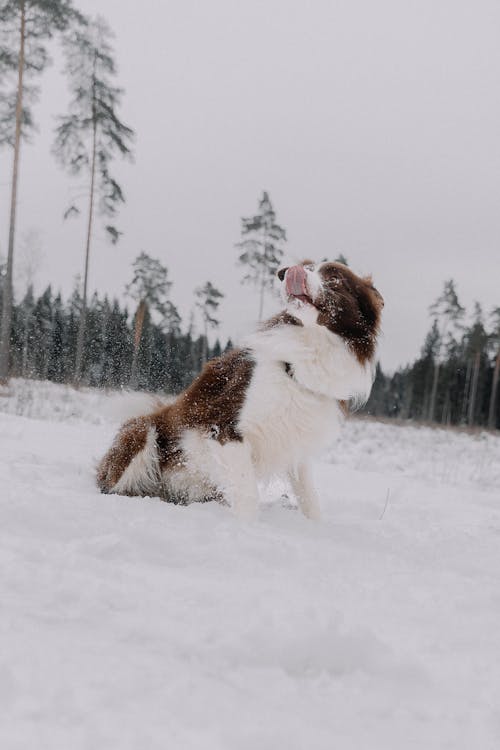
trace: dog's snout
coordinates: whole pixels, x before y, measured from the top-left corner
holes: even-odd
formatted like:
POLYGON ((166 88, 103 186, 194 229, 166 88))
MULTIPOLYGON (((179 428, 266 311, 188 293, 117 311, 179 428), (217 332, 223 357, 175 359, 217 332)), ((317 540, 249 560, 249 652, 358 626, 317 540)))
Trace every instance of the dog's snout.
POLYGON ((288 267, 284 267, 277 272, 277 275, 280 281, 283 281, 285 277, 285 275, 288 269, 288 267))

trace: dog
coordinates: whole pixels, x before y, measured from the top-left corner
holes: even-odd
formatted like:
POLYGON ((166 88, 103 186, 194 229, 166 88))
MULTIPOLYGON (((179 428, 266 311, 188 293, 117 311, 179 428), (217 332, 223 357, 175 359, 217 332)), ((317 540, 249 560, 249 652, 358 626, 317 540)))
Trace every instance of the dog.
POLYGON ((250 520, 256 517, 258 506, 258 481, 276 474, 287 475, 299 506, 307 518, 319 519, 320 507, 309 469, 309 460, 329 443, 338 431, 350 401, 366 403, 373 383, 377 342, 384 303, 371 278, 358 276, 342 262, 304 262, 278 271, 284 309, 248 338, 243 348, 234 349, 208 362, 193 383, 172 402, 142 417, 131 419, 122 426, 113 444, 98 466, 97 485, 103 493, 159 497, 178 503, 219 499, 230 505, 239 517, 250 520))

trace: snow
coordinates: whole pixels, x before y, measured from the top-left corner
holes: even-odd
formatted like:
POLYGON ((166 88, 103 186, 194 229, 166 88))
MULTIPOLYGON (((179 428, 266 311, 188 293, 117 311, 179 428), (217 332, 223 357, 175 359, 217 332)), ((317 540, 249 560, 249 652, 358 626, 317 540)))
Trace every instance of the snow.
POLYGON ((328 750, 497 749, 500 743, 500 437, 387 424, 356 418, 348 423, 329 455, 314 467, 325 515, 321 523, 308 522, 282 498, 279 483, 266 489, 259 522, 243 525, 219 504, 172 506, 158 500, 99 495, 94 486, 93 465, 109 443, 124 408, 143 406, 142 397, 73 390, 52 384, 14 381, 9 395, 0 395, 1 495, 0 746, 9 750, 43 749, 52 750, 152 750, 168 748, 187 750, 328 750))

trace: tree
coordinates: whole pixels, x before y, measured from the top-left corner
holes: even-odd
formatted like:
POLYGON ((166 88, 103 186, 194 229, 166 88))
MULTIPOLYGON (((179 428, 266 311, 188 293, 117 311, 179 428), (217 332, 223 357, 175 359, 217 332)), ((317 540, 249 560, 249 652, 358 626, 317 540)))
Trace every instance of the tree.
POLYGON ((491 430, 495 428, 496 420, 495 416, 497 400, 498 386, 500 375, 500 308, 498 307, 492 311, 491 316, 493 325, 489 337, 489 342, 494 354, 494 364, 490 394, 488 416, 488 426, 491 430))
POLYGON ((241 240, 236 246, 243 251, 238 258, 238 263, 247 269, 242 282, 255 284, 259 290, 259 321, 262 320, 264 297, 265 291, 272 285, 283 256, 283 246, 286 241, 286 231, 276 223, 276 216, 268 193, 264 191, 259 203, 259 209, 257 214, 251 217, 241 219, 241 240))
POLYGON ((117 300, 114 300, 108 312, 104 326, 104 336, 102 356, 102 362, 101 385, 106 387, 115 386, 123 386, 130 380, 130 365, 132 353, 132 347, 130 339, 130 333, 127 323, 127 312, 121 310, 117 300))
POLYGON ((54 318, 53 315, 53 298, 51 286, 49 285, 36 302, 33 311, 33 317, 34 339, 36 342, 36 346, 33 351, 33 359, 34 369, 36 376, 42 379, 46 379, 48 375, 49 365, 49 359, 52 347, 53 327, 54 318))
POLYGON ((20 374, 25 377, 30 375, 28 368, 28 357, 35 343, 34 339, 33 320, 32 318, 35 305, 33 287, 30 283, 21 304, 21 311, 20 322, 22 326, 22 338, 20 339, 21 351, 20 374))
POLYGON ((343 253, 339 253, 337 257, 335 258, 335 262, 337 262, 341 263, 346 266, 350 265, 349 264, 348 261, 346 257, 343 253))
POLYGON ((54 382, 63 382, 64 372, 63 374, 62 357, 64 349, 65 329, 65 320, 62 300, 59 292, 53 300, 52 311, 52 328, 51 343, 49 352, 47 368, 45 373, 45 377, 54 382))
MULTIPOLYGON (((117 112, 123 91, 111 83, 117 73, 109 40, 111 36, 110 30, 103 18, 98 18, 83 28, 77 28, 65 39, 64 46, 66 58, 65 70, 69 77, 72 96, 69 114, 59 118, 53 151, 60 162, 73 176, 85 172, 89 179, 82 304, 78 331, 74 379, 76 384, 80 383, 87 309, 89 261, 96 197, 100 198, 96 209, 102 217, 114 218, 125 197, 120 186, 110 173, 110 164, 115 156, 130 157, 133 131, 119 119, 117 112)), ((120 233, 114 225, 106 224, 105 231, 114 244, 118 241, 120 233)), ((77 205, 73 204, 66 211, 65 218, 80 213, 77 205)))
POLYGON ((158 260, 143 252, 133 262, 133 279, 126 289, 127 294, 138 303, 135 316, 133 358, 130 380, 131 386, 136 386, 138 377, 138 356, 146 318, 152 310, 156 311, 167 325, 175 327, 179 325, 180 317, 175 307, 168 298, 171 290, 172 282, 168 280, 168 269, 158 260))
POLYGON ((0 77, 2 89, 0 93, 0 145, 6 145, 13 148, 7 264, 3 287, 0 333, 0 382, 7 380, 9 371, 11 326, 13 299, 13 278, 19 161, 22 139, 26 139, 34 128, 32 105, 38 94, 38 87, 27 81, 42 73, 49 61, 46 43, 57 32, 65 31, 73 20, 82 23, 82 16, 76 12, 70 0, 4 0, 0 5, 0 26, 2 33, 0 44, 0 77))
POLYGON ((221 322, 214 317, 220 304, 220 300, 224 298, 224 294, 217 289, 210 281, 207 281, 204 286, 196 289, 195 294, 197 299, 196 306, 200 311, 202 319, 204 331, 203 363, 207 362, 208 340, 208 328, 217 329, 221 322))
POLYGON ((436 324, 436 328, 439 332, 439 337, 437 343, 437 349, 434 364, 433 380, 429 406, 428 419, 433 422, 435 416, 435 412, 437 391, 441 361, 445 346, 453 340, 453 336, 460 327, 460 322, 464 315, 465 311, 463 307, 459 303, 453 280, 451 279, 445 282, 442 294, 437 299, 430 307, 430 312, 436 324))
POLYGON ((476 301, 474 309, 474 317, 472 325, 466 334, 466 349, 468 357, 471 363, 471 379, 468 406, 467 421, 470 427, 474 423, 481 361, 481 357, 487 345, 487 335, 484 326, 482 309, 480 304, 476 301))

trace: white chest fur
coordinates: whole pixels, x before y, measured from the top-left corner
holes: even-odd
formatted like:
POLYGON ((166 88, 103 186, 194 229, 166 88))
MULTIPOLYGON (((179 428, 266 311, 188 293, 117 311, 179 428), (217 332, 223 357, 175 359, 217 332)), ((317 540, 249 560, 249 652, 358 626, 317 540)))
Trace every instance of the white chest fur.
POLYGON ((258 333, 248 339, 248 344, 257 362, 240 417, 239 426, 244 438, 251 444, 253 457, 257 470, 264 472, 279 470, 296 464, 324 447, 336 433, 342 420, 342 413, 337 401, 352 399, 362 402, 368 398, 372 382, 372 364, 361 365, 342 339, 314 322, 300 326, 282 326, 258 333), (284 372, 284 362, 289 362, 293 369, 293 379, 284 372))
POLYGON ((286 374, 281 363, 258 360, 240 417, 238 427, 244 439, 251 446, 253 463, 259 475, 263 475, 292 468, 325 447, 337 431, 342 420, 342 413, 336 400, 310 392, 286 374))

